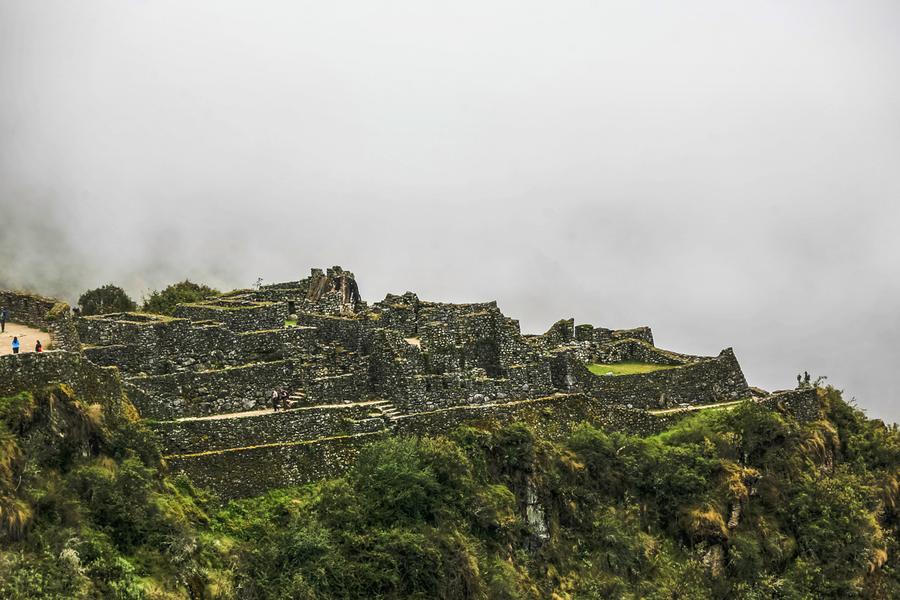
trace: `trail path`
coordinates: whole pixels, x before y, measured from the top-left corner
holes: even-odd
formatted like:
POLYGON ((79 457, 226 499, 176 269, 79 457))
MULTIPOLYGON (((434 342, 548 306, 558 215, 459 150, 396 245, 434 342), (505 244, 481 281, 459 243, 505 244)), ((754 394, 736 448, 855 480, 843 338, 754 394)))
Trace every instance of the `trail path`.
POLYGON ((695 411, 713 408, 730 407, 736 407, 749 399, 742 399, 735 401, 730 401, 711 404, 699 405, 693 405, 686 407, 678 407, 667 409, 652 409, 647 411, 649 414, 658 415, 674 413, 695 411))
POLYGON ((52 340, 49 333, 17 323, 7 322, 5 327, 5 331, 0 336, 0 355, 5 355, 12 354, 11 344, 14 336, 19 338, 20 345, 20 353, 26 353, 34 351, 36 341, 40 340, 45 350, 48 348, 52 340))
MULTIPOLYGON (((167 422, 175 422, 198 421, 220 420, 251 417, 273 413, 277 412, 270 408, 263 408, 261 409, 212 415, 187 417, 178 418, 167 422)), ((295 412, 299 412, 313 410, 338 408, 336 409, 351 408, 363 406, 370 406, 374 407, 387 404, 387 402, 378 400, 370 400, 357 402, 294 407, 277 411, 278 413, 295 412)))

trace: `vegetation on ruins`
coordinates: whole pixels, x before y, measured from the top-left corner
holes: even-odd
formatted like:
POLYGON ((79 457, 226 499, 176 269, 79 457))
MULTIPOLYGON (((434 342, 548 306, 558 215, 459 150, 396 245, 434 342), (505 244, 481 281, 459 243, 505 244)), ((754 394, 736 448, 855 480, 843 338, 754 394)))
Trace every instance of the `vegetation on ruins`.
POLYGON ((152 313, 173 316, 177 304, 198 302, 221 294, 221 292, 204 284, 199 284, 186 280, 168 286, 160 291, 153 291, 143 301, 141 310, 152 313))
POLYGON ((670 365, 632 362, 621 362, 613 364, 605 364, 595 363, 587 365, 589 371, 597 375, 624 375, 648 373, 665 369, 674 368, 670 365))
POLYGON ((86 316, 122 312, 136 311, 137 305, 122 288, 112 284, 108 284, 97 288, 84 292, 79 298, 78 303, 82 315, 86 316))
POLYGON ((542 438, 523 425, 463 427, 436 438, 388 438, 370 445, 347 475, 222 505, 191 487, 186 480, 166 477, 159 453, 127 403, 112 407, 79 397, 64 385, 0 400, 0 598, 230 599, 295 598, 593 599, 611 598, 900 598, 900 430, 866 418, 830 387, 818 391, 824 418, 808 423, 748 402, 732 410, 704 411, 651 438, 606 432, 584 424, 560 442, 542 438))

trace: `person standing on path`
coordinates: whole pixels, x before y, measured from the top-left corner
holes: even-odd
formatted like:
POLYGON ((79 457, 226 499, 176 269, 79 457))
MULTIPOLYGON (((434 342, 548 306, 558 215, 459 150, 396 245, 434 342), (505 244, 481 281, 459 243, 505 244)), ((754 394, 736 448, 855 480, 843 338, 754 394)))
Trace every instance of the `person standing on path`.
POLYGON ((43 348, 41 343, 40 340, 37 340, 35 346, 35 352, 39 353, 43 351, 43 348))
POLYGON ((12 350, 13 354, 17 354, 19 353, 20 345, 18 338, 14 336, 12 343, 12 350))
POLYGON ((5 324, 8 318, 8 309, 4 306, 0 308, 0 333, 5 332, 5 324))

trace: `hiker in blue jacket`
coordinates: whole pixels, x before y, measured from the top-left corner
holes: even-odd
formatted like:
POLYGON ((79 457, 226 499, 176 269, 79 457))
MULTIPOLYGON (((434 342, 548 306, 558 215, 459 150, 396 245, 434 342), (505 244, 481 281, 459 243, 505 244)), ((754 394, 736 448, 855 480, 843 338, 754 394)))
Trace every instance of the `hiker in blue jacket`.
POLYGON ((20 345, 18 338, 19 337, 14 337, 12 343, 12 350, 13 354, 17 354, 19 353, 20 345))

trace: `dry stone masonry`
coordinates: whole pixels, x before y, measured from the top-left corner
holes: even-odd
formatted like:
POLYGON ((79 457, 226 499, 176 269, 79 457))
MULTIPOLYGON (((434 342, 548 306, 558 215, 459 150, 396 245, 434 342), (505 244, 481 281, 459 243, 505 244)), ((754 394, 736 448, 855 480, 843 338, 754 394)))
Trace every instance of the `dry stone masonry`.
POLYGON ((708 406, 731 406, 748 399, 805 419, 816 419, 818 403, 809 390, 769 395, 748 385, 731 348, 711 357, 684 355, 655 347, 650 328, 615 330, 561 319, 542 335, 522 335, 518 321, 504 315, 495 302, 455 304, 424 301, 411 291, 370 305, 362 300, 354 274, 337 266, 326 270, 313 269, 307 279, 232 292, 208 301, 179 305, 173 317, 139 313, 119 313, 73 319, 67 305, 32 295, 2 292, 0 299, 34 326, 52 330, 63 351, 0 359, 1 393, 70 380, 83 387, 93 381, 109 395, 126 394, 158 437, 171 468, 219 491, 224 497, 237 497, 341 472, 366 443, 385 435, 438 434, 462 423, 524 421, 549 436, 563 435, 584 420, 609 428, 644 434, 658 432, 692 411, 708 406), (652 372, 600 377, 587 369, 590 364, 638 363, 660 368, 652 372), (288 409, 272 412, 269 399, 274 388, 287 389, 292 397, 288 409))

